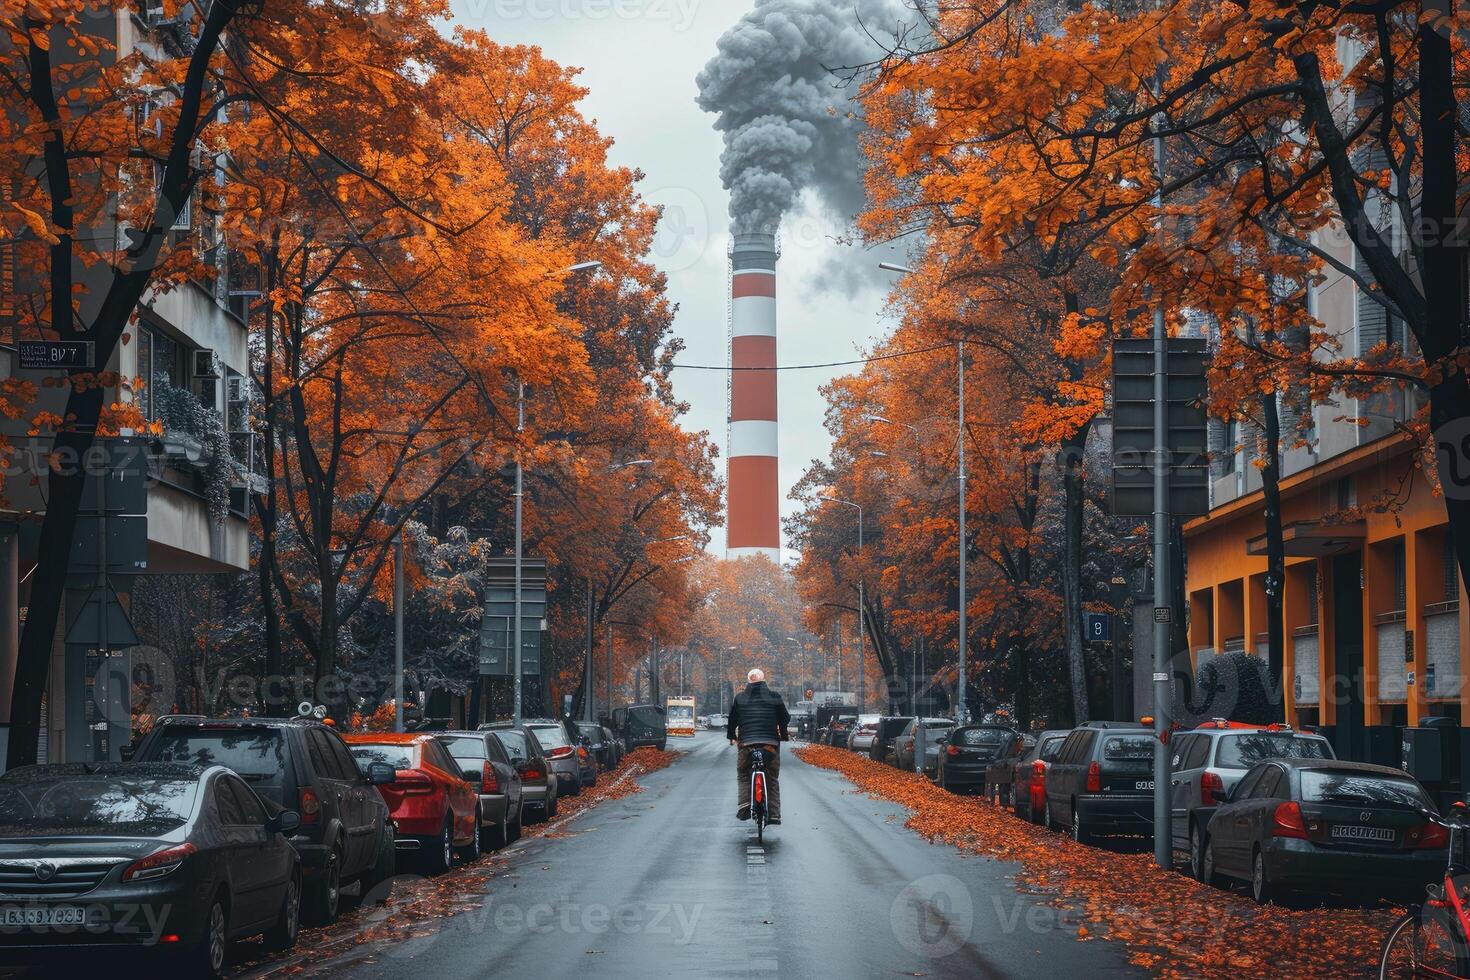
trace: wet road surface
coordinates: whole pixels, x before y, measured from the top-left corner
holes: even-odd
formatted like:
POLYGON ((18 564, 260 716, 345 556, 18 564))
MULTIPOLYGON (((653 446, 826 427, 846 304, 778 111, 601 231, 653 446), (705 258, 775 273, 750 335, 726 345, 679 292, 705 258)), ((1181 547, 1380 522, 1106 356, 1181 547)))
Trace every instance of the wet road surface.
POLYGON ((502 976, 515 978, 616 977, 1086 977, 1090 980, 1143 974, 1127 965, 1121 946, 1075 940, 1076 920, 1014 889, 1009 865, 930 844, 903 826, 903 808, 861 796, 838 774, 801 763, 787 750, 782 761, 783 825, 768 829, 764 848, 757 846, 750 824, 735 821, 734 749, 714 732, 669 742, 686 753, 674 765, 641 778, 645 792, 605 802, 555 831, 507 850, 508 864, 493 880, 484 904, 440 920, 417 937, 386 945, 370 943, 307 962, 305 976, 449 980, 502 976))

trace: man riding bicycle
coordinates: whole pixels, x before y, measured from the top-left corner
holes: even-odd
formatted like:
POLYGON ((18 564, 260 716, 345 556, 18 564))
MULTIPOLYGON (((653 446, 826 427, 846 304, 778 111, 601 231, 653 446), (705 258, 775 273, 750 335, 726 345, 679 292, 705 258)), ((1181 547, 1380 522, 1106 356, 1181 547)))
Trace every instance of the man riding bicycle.
POLYGON ((756 746, 768 749, 765 769, 769 790, 767 825, 780 825, 779 756, 779 743, 789 739, 787 727, 790 716, 781 696, 766 685, 764 672, 756 667, 748 672, 748 686, 735 697, 728 718, 726 735, 731 744, 739 747, 737 764, 738 794, 737 819, 746 820, 751 817, 750 788, 751 752, 756 746))

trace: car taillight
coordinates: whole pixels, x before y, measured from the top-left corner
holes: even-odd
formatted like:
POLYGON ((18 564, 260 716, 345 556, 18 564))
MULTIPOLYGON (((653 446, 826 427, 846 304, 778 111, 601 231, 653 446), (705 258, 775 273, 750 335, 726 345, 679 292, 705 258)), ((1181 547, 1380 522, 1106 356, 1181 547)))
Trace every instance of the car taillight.
POLYGON ((1417 835, 1416 847, 1423 849, 1435 849, 1447 847, 1449 843, 1449 832, 1447 827, 1431 820, 1419 831, 1409 833, 1412 841, 1417 835))
POLYGON ((1033 776, 1040 778, 1044 778, 1047 770, 1046 763, 1043 761, 1038 759, 1033 762, 1033 776))
POLYGON ((197 852, 197 848, 191 842, 160 851, 139 860, 128 866, 122 874, 122 881, 132 881, 151 880, 164 877, 176 871, 187 857, 197 852))
POLYGON ((493 766, 488 761, 482 764, 481 792, 485 794, 494 794, 499 792, 498 781, 497 775, 493 766))
POLYGON ((392 786, 404 795, 430 795, 433 791, 433 783, 427 774, 417 770, 401 770, 396 773, 396 777, 392 786))
POLYGON ((1274 812, 1271 830, 1273 836, 1302 839, 1307 839, 1307 831, 1305 821, 1299 804, 1295 802, 1282 802, 1274 812))
POLYGON ((521 771, 522 778, 527 779, 534 780, 543 778, 544 774, 539 768, 529 767, 521 771))
POLYGON ((1096 760, 1089 765, 1087 774, 1086 791, 1090 793, 1101 792, 1101 774, 1100 765, 1096 760))
POLYGON ((1200 781, 1200 805, 1205 806, 1215 806, 1219 802, 1214 793, 1224 794, 1223 778, 1216 773, 1206 771, 1202 773, 1200 781))
POLYGON ((958 756, 960 751, 957 747, 953 745, 949 745, 946 749, 947 754, 951 756, 958 756))
POLYGON ((313 788, 303 787, 299 795, 299 805, 300 817, 302 825, 314 824, 318 821, 321 809, 319 800, 313 788))
POLYGON ((585 760, 587 757, 587 749, 584 747, 579 747, 577 751, 580 759, 585 760))
POLYGON ((559 759, 571 756, 573 749, 569 746, 561 746, 552 749, 548 756, 553 759, 559 759))

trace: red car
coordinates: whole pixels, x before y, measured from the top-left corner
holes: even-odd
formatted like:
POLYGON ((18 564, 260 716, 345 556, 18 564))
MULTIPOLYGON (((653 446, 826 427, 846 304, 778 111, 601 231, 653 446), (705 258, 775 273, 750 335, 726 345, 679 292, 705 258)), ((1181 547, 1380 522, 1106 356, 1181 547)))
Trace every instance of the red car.
POLYGON ((465 861, 475 861, 480 855, 479 837, 480 815, 478 784, 467 783, 447 749, 433 735, 413 733, 373 733, 343 736, 363 769, 372 763, 387 763, 396 770, 395 781, 377 786, 392 813, 397 828, 396 846, 399 851, 416 851, 425 870, 434 875, 449 869, 456 849, 465 861))

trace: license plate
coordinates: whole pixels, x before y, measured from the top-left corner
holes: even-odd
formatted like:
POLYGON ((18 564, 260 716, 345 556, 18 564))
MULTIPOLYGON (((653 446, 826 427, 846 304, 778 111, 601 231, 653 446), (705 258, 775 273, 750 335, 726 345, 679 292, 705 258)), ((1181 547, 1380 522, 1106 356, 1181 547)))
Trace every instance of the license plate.
POLYGON ((1151 780, 1144 781, 1140 780, 1135 783, 1135 790, 1143 790, 1152 791, 1155 787, 1155 781, 1151 780))
POLYGON ((0 926, 15 927, 81 926, 86 924, 86 908, 79 906, 53 906, 19 907, 10 906, 0 908, 0 926))
POLYGON ((1396 838, 1396 833, 1392 828, 1355 825, 1339 825, 1331 827, 1331 836, 1335 839, 1362 841, 1393 842, 1396 838))

